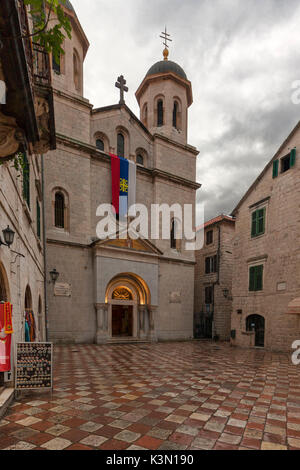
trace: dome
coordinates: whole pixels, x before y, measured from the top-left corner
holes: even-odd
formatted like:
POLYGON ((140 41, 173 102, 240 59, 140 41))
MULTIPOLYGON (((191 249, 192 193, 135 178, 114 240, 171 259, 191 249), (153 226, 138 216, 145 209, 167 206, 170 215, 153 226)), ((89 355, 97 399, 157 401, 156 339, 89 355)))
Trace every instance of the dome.
POLYGON ((184 71, 181 66, 174 62, 169 60, 163 60, 154 64, 149 70, 146 75, 146 77, 149 76, 156 74, 162 73, 166 73, 171 72, 179 76, 185 80, 188 80, 187 77, 186 73, 184 71))

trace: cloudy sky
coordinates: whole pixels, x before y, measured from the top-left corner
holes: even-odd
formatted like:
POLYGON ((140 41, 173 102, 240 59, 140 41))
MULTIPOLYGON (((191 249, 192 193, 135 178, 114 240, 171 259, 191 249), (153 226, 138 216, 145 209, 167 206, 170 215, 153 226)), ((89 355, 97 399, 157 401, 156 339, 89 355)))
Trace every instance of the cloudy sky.
POLYGON ((230 213, 300 118, 300 105, 291 104, 292 83, 300 79, 300 4, 297 0, 85 0, 71 0, 91 44, 85 63, 85 96, 97 107, 118 103, 118 91, 114 86, 117 75, 124 74, 130 89, 125 101, 138 117, 139 111, 135 96, 135 92, 151 65, 162 58, 162 44, 159 35, 166 25, 173 38, 169 57, 183 67, 193 85, 194 101, 189 113, 189 142, 200 150, 197 167, 197 180, 203 185, 197 196, 198 201, 205 202, 205 216, 206 220, 220 213, 230 213))

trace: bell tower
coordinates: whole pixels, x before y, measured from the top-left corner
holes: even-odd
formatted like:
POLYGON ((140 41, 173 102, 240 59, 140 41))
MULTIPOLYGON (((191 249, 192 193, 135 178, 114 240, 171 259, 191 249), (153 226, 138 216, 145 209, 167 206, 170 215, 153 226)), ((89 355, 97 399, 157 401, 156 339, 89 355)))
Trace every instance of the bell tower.
POLYGON ((140 108, 140 119, 147 129, 153 134, 159 134, 176 141, 185 144, 187 143, 188 125, 188 108, 193 103, 192 86, 183 69, 176 63, 169 60, 169 53, 167 41, 171 41, 169 34, 165 31, 161 37, 165 39, 164 43, 165 47, 163 51, 163 60, 156 63, 150 68, 138 89, 136 93, 136 97, 140 108))

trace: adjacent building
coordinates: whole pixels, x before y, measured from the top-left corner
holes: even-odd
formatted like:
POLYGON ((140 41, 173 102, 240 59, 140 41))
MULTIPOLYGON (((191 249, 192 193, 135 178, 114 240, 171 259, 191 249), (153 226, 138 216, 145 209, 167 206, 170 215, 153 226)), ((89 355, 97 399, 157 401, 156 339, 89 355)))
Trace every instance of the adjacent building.
POLYGON ((233 212, 233 216, 236 218, 234 243, 233 296, 232 323, 231 330, 232 344, 245 347, 264 347, 271 350, 291 351, 293 342, 300 339, 300 180, 300 123, 298 123, 276 154, 246 193, 233 212))
MULTIPOLYGON (((30 30, 27 11, 23 1, 1 0, 0 6, 1 41, 0 56, 0 81, 1 93, 0 116, 0 288, 0 302, 10 302, 13 306, 13 345, 11 353, 13 358, 14 344, 18 341, 25 341, 24 321, 26 313, 32 312, 35 319, 37 340, 45 340, 45 300, 44 289, 45 285, 43 215, 42 162, 41 155, 49 150, 55 148, 54 115, 53 111, 50 66, 48 54, 38 45, 32 43, 29 38, 30 30)), ((0 372, 0 389, 5 379, 10 380, 10 376, 0 372)))
POLYGON ((204 224, 204 247, 196 252, 195 284, 194 305, 194 330, 195 338, 213 338, 228 341, 230 338, 230 327, 232 304, 232 277, 233 261, 232 244, 234 235, 235 221, 232 217, 221 215, 204 224))

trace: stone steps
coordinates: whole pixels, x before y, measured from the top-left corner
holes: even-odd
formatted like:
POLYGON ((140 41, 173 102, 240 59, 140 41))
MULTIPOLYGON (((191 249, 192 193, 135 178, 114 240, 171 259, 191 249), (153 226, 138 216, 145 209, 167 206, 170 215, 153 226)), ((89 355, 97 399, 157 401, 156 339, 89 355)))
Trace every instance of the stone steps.
POLYGON ((5 414, 7 410, 14 398, 14 394, 15 392, 14 388, 9 388, 2 387, 0 390, 0 419, 2 419, 5 414))

